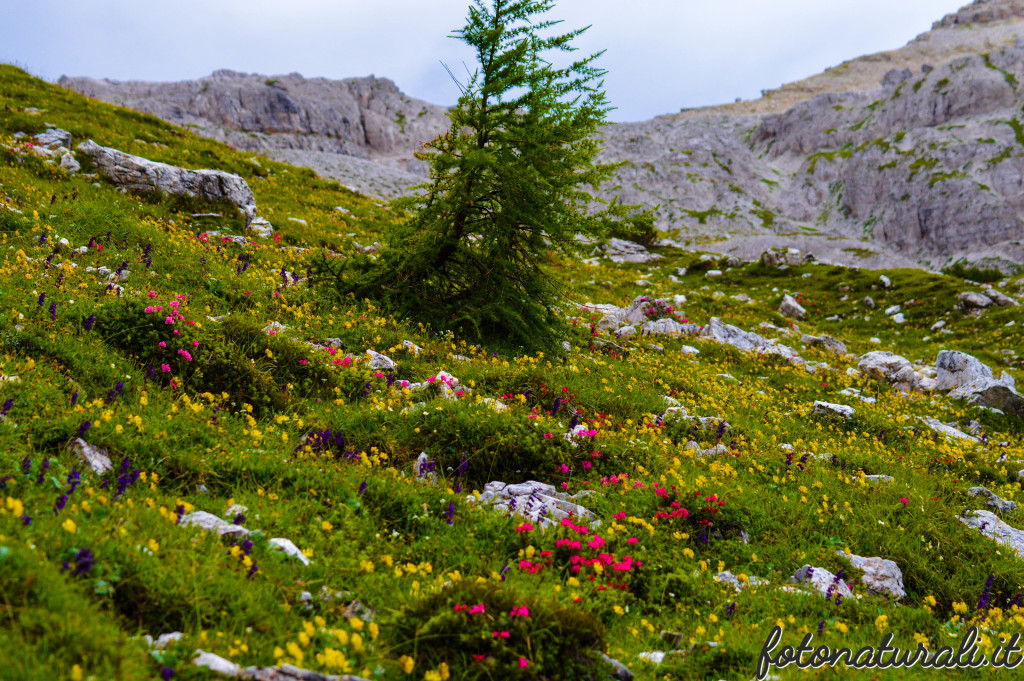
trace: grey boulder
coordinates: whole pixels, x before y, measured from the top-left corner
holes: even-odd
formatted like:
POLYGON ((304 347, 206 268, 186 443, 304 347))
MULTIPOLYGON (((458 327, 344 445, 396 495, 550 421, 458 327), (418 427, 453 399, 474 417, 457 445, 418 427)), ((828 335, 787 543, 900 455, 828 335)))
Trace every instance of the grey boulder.
POLYGON ((217 170, 191 170, 153 161, 99 145, 90 139, 79 145, 78 152, 91 158, 97 169, 115 184, 132 191, 143 192, 161 191, 168 194, 194 196, 213 201, 226 200, 234 204, 251 220, 256 214, 255 196, 247 183, 240 176, 217 170))
POLYGON ((902 573, 898 566, 894 561, 877 557, 864 557, 854 554, 848 555, 843 551, 836 551, 839 557, 849 559, 853 567, 864 572, 861 581, 870 593, 880 595, 891 596, 897 600, 904 598, 906 594, 904 587, 902 573))

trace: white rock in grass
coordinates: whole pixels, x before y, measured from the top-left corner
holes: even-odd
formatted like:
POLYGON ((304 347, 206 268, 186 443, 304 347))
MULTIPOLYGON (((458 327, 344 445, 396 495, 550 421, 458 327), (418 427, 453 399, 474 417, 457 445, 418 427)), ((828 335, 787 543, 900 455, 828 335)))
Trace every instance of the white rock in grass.
POLYGON ((779 313, 786 317, 798 319, 803 319, 806 314, 806 310, 791 296, 786 294, 783 299, 779 309, 779 313))
POLYGON ((298 548, 291 540, 284 538, 271 538, 267 544, 271 547, 282 551, 287 555, 292 556, 296 558, 305 565, 309 565, 310 561, 298 548))
POLYGON ((182 639, 183 633, 181 632, 164 633, 158 637, 153 645, 154 648, 158 650, 162 650, 172 643, 182 639))
POLYGON ((814 567, 810 565, 803 565, 788 581, 792 584, 804 584, 808 583, 823 596, 829 595, 830 588, 833 598, 837 593, 845 599, 853 596, 852 592, 845 583, 840 580, 831 572, 823 568, 814 567))
POLYGON ((80 457, 85 461, 92 471, 99 475, 103 474, 112 469, 112 463, 105 449, 102 449, 89 444, 82 439, 76 437, 68 445, 69 450, 80 457))
POLYGON ((864 571, 861 581, 870 593, 892 596, 896 600, 903 599, 906 595, 904 587, 902 573, 898 566, 894 561, 877 557, 864 557, 854 554, 847 555, 843 550, 835 553, 840 557, 849 559, 854 568, 864 571))
POLYGON ((1000 497, 990 490, 984 487, 972 487, 968 489, 968 494, 973 497, 981 496, 988 499, 987 505, 996 508, 998 512, 1003 513, 1017 510, 1017 505, 1015 502, 1006 500, 1000 497))
POLYGON ((992 511, 977 510, 969 511, 957 518, 962 522, 970 527, 978 529, 983 535, 1007 547, 1016 553, 1019 557, 1024 558, 1024 531, 1015 528, 1002 521, 992 511))
POLYGON ((180 519, 179 524, 184 527, 197 526, 207 531, 215 532, 219 536, 227 534, 244 536, 249 534, 249 530, 243 527, 230 523, 215 515, 204 511, 195 511, 184 516, 180 519))
POLYGON ((273 237, 274 231, 271 223, 264 218, 260 217, 254 217, 249 225, 249 229, 256 232, 259 237, 266 238, 273 237))
POLYGON ((212 671, 221 675, 239 677, 241 670, 240 666, 215 654, 207 652, 200 649, 196 651, 199 656, 193 660, 193 664, 200 667, 207 667, 212 671))
POLYGON ((920 421, 936 432, 940 433, 952 438, 957 439, 965 440, 973 442, 979 442, 978 439, 953 427, 946 425, 934 418, 926 417, 919 417, 920 421))
POLYGON ((369 349, 365 352, 370 356, 370 367, 375 369, 393 370, 396 366, 395 362, 385 355, 376 352, 373 350, 369 349))
POLYGON ((887 276, 883 275, 881 277, 880 275, 880 280, 884 287, 889 289, 892 285, 891 281, 887 276))
POLYGON ((493 398, 482 398, 480 402, 489 406, 493 409, 498 412, 504 411, 508 408, 505 404, 498 400, 493 398))
POLYGON ((419 352, 423 349, 416 344, 409 340, 403 340, 403 347, 407 349, 412 352, 414 356, 418 356, 419 352))
POLYGON ((855 409, 849 406, 830 403, 819 401, 815 401, 813 408, 814 414, 820 414, 836 416, 840 416, 845 419, 851 418, 855 413, 855 409))
POLYGON ((284 332, 288 328, 279 322, 273 321, 263 328, 263 332, 270 335, 276 335, 284 332))

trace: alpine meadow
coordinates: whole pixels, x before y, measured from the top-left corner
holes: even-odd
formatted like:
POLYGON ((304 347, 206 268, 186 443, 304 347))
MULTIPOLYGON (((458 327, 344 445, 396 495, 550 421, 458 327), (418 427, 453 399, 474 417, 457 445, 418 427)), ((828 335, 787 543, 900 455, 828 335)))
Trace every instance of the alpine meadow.
POLYGON ((451 109, 412 100, 383 78, 332 81, 226 72, 172 86, 68 78, 51 84, 12 64, 0 66, 0 680, 27 680, 488 681, 1014 678, 1024 632, 1024 519, 1015 500, 1024 485, 1024 329, 1020 174, 1023 170, 1024 1, 976 0, 904 49, 854 61, 754 101, 612 126, 600 52, 579 57, 574 46, 586 29, 562 30, 554 0, 474 0, 454 37, 476 55, 451 109))

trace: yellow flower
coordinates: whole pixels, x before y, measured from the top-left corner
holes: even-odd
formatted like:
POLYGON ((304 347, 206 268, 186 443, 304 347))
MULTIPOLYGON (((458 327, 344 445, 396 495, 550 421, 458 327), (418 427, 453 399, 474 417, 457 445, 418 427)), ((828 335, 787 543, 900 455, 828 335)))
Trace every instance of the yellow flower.
POLYGON ((334 528, 333 527, 331 523, 327 521, 323 521, 321 524, 322 529, 325 531, 330 531, 334 528))
POLYGON ((358 617, 350 618, 349 623, 350 627, 356 631, 362 631, 364 624, 362 620, 358 617))
POLYGON ((356 633, 351 635, 351 642, 353 649, 357 652, 361 652, 363 649, 363 645, 362 638, 360 634, 356 633))
POLYGON ((24 514, 24 508, 23 504, 20 500, 10 497, 6 497, 6 507, 16 516, 20 516, 24 514))
POLYGON ((413 658, 406 655, 404 655, 399 658, 399 664, 401 669, 407 674, 411 674, 415 664, 413 658))
POLYGON ((77 532, 77 527, 72 519, 68 518, 61 525, 63 529, 72 534, 77 532))
POLYGON ((371 639, 374 640, 378 637, 379 633, 379 627, 376 622, 370 622, 368 629, 371 639))
POLYGON ((875 621, 875 625, 879 632, 883 633, 888 626, 887 617, 886 615, 879 615, 875 621))
POLYGON ((79 665, 75 664, 72 668, 71 673, 71 677, 72 681, 83 681, 83 670, 79 665))
POLYGON ((613 609, 616 614, 621 616, 625 614, 625 613, 624 609, 620 606, 619 605, 615 605, 613 609))
POLYGON ((158 552, 160 548, 158 542, 154 539, 150 538, 147 545, 150 550, 154 553, 158 552))

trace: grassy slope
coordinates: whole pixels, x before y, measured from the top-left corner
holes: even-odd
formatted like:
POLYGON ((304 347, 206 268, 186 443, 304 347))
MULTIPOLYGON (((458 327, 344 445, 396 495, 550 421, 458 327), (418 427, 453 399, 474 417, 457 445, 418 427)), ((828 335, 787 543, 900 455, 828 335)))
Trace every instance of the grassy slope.
MULTIPOLYGON (((187 662, 197 647, 247 666, 292 662, 311 669, 379 678, 443 678, 442 660, 455 678, 533 678, 561 665, 556 641, 603 628, 607 649, 642 678, 751 678, 763 640, 777 621, 788 633, 823 630, 818 642, 855 647, 877 643, 884 628, 906 646, 923 635, 935 649, 970 618, 988 575, 993 576, 993 603, 1004 606, 1024 588, 1024 561, 960 525, 956 514, 979 505, 964 490, 979 483, 1012 500, 1020 491, 1015 460, 1024 460, 1021 422, 935 397, 904 396, 843 373, 854 362, 803 349, 803 357, 833 365, 824 376, 692 338, 629 342, 626 357, 589 350, 589 319, 581 315, 569 357, 519 356, 505 348, 479 348, 380 316, 368 303, 334 298, 325 277, 281 289, 281 268, 304 276, 319 248, 343 253, 373 240, 393 218, 389 210, 305 171, 244 154, 137 113, 97 103, 1 66, 0 141, 51 122, 76 136, 168 163, 240 172, 280 237, 244 247, 201 236, 217 228, 240 235, 242 220, 191 217, 210 208, 178 199, 120 194, 105 181, 67 175, 27 153, 0 150, 0 199, 22 212, 0 211, 0 372, 20 380, 0 383, 0 402, 14 400, 0 425, 0 507, 0 654, 0 678, 154 678, 167 665, 181 678, 211 677, 187 662), (516 531, 522 522, 468 504, 464 494, 494 480, 538 479, 596 493, 584 502, 602 521, 603 551, 643 563, 624 573, 587 567, 573 577, 566 552, 554 544, 570 532, 516 531), (836 549, 896 560, 909 594, 900 606, 867 596, 837 604, 775 588, 805 562, 857 576, 836 549), (416 382, 448 369, 474 390, 455 401, 388 390, 385 374, 302 344, 337 337, 357 359, 370 347, 399 361, 393 378, 416 382), (231 504, 248 506, 246 527, 260 529, 249 556, 207 533, 175 526, 179 507, 224 515, 231 504), (669 394, 693 413, 728 419, 730 454, 698 461, 684 445, 691 436, 710 446, 716 433, 674 424, 651 426, 669 394), (109 449, 117 470, 102 480, 87 472, 61 511, 54 510, 77 461, 62 446, 87 423, 86 441, 109 449), (1010 447, 961 447, 912 428, 917 415, 984 424, 992 443, 1008 439, 1010 447), (639 651, 666 649, 661 630, 679 631, 687 642, 721 641, 654 666, 637 660, 639 651), (562 440, 570 416, 550 413, 559 395, 598 433, 592 445, 573 448, 562 440), (770 579, 773 585, 737 593, 711 579, 719 569, 770 579), (437 462, 444 482, 436 488, 414 481, 409 464, 422 450, 437 462), (856 417, 842 424, 808 414, 815 399, 854 404, 856 417), (138 637, 175 630, 186 636, 158 660, 138 637), (310 428, 344 434, 344 445, 295 451, 310 428), (266 537, 288 537, 311 557, 309 568, 269 549, 266 537), (125 260, 131 273, 119 298, 89 266, 115 269, 125 260), (77 247, 95 239, 104 249, 46 259, 61 236, 77 247), (299 595, 323 589, 351 594, 306 611, 299 595), (488 616, 453 615, 452 604, 490 598, 488 616), (533 390, 501 414, 475 402, 533 390), (850 385, 878 395, 877 404, 855 404, 837 392, 850 385), (496 603, 531 603, 532 616, 513 623, 496 603), (677 499, 689 518, 658 521, 654 514, 677 499), (87 547, 95 560, 90 570, 76 576, 74 556, 87 547), (120 466, 142 474, 118 496, 120 466), (373 627, 349 606, 354 599, 376 611, 373 627), (864 484, 859 473, 894 475, 891 485, 864 484), (271 320, 289 327, 274 337, 260 331, 271 320), (701 519, 715 522, 709 541, 700 540, 701 519), (417 357, 400 347, 406 338, 424 347, 417 357), (182 320, 165 324, 176 295, 182 320), (797 458, 789 465, 780 443, 792 443, 797 458), (684 343, 701 349, 697 359, 679 352, 684 343), (494 639, 493 628, 513 630, 509 639, 494 639)), ((963 281, 909 270, 889 271, 893 289, 880 287, 877 273, 814 265, 777 272, 746 264, 707 281, 694 254, 664 249, 656 266, 555 264, 558 273, 577 282, 576 301, 626 303, 639 293, 688 295, 683 314, 701 324, 716 315, 743 328, 784 321, 775 311, 784 292, 801 293, 812 313, 800 332, 835 334, 857 355, 879 348, 933 361, 939 348, 961 349, 1024 380, 1000 349, 1024 350, 1017 310, 1003 307, 972 319, 950 309, 963 281), (908 322, 897 326, 878 310, 860 319, 865 294, 883 307, 903 303, 908 322), (952 336, 927 331, 936 319, 947 319, 952 336), (691 268, 680 285, 668 279, 681 265, 691 268), (730 298, 741 291, 758 301, 745 305, 730 298)), ((1019 631, 1024 615, 1010 610, 987 618, 993 632, 1019 631)), ((887 679, 932 672, 885 673, 887 679)))

